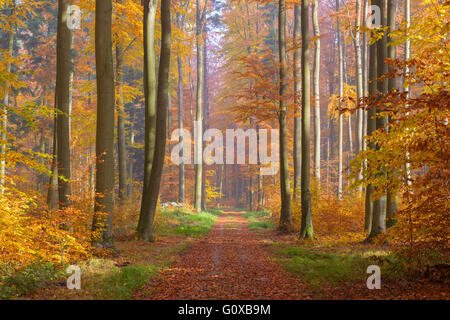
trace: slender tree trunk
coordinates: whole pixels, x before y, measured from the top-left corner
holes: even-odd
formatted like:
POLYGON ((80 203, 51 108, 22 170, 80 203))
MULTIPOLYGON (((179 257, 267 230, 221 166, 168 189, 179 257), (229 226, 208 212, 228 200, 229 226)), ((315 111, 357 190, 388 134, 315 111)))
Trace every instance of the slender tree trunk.
POLYGON ((128 170, 128 174, 127 193, 128 197, 130 197, 133 193, 134 170, 134 152, 135 140, 134 125, 135 117, 134 106, 132 106, 130 110, 130 118, 129 137, 130 135, 129 142, 128 156, 129 158, 128 164, 129 166, 128 170))
MULTIPOLYGON (((356 102, 357 110, 356 140, 356 149, 358 153, 363 150, 363 133, 364 113, 363 109, 360 109, 360 102, 364 95, 363 74, 363 67, 361 47, 360 38, 361 16, 361 0, 356 0, 356 29, 354 37, 354 42, 356 61, 356 84, 357 104, 356 102)), ((358 173, 358 179, 362 178, 362 171, 361 167, 358 173)), ((359 195, 362 195, 362 186, 359 189, 359 195)))
MULTIPOLYGON (((357 103, 357 107, 361 106, 360 105, 360 100, 363 96, 363 76, 361 50, 360 36, 361 18, 361 0, 356 0, 356 28, 354 36, 354 42, 356 62, 356 85, 357 103)), ((357 152, 362 151, 363 124, 363 110, 358 108, 357 112, 356 141, 356 148, 357 152)), ((360 172, 359 175, 360 178, 360 172)))
POLYGON ((55 112, 54 116, 53 139, 53 149, 51 169, 51 175, 49 180, 49 184, 47 198, 47 204, 50 210, 57 210, 59 201, 58 188, 58 177, 57 154, 57 132, 56 109, 56 95, 55 97, 55 112))
MULTIPOLYGON (((203 109, 204 113, 203 122, 203 133, 208 129, 209 117, 208 83, 208 60, 207 41, 206 34, 204 40, 204 45, 202 46, 203 54, 203 99, 203 109)), ((206 200, 206 178, 207 180, 206 172, 203 172, 202 175, 202 189, 201 206, 202 210, 207 211, 206 200)), ((205 171, 204 166, 203 169, 205 171)), ((202 151, 203 154, 203 148, 202 151)))
MULTIPOLYGON (((377 52, 377 43, 375 42, 370 44, 369 69, 369 96, 374 97, 377 93, 377 74, 379 58, 377 52)), ((365 231, 371 234, 373 215, 373 205, 372 196, 374 189, 372 185, 368 185, 366 189, 365 210, 365 231)), ((372 135, 376 130, 376 106, 369 106, 367 118, 367 135, 372 135)), ((372 150, 376 148, 376 145, 374 141, 371 141, 367 147, 372 150)), ((379 5, 380 0, 373 0, 372 5, 379 5)))
POLYGON ((314 235, 312 221, 311 200, 310 177, 310 99, 311 101, 310 93, 311 89, 310 78, 310 51, 309 18, 309 1, 302 1, 301 9, 302 39, 302 152, 301 203, 302 213, 300 238, 312 238, 314 235))
POLYGON ((314 174, 320 187, 321 167, 321 138, 320 115, 320 86, 319 82, 320 72, 320 56, 321 52, 320 41, 320 33, 318 17, 318 5, 317 0, 313 0, 313 15, 312 19, 313 23, 315 42, 314 59, 313 84, 313 93, 315 106, 314 109, 314 174))
MULTIPOLYGON (((337 40, 339 60, 339 108, 338 141, 338 195, 339 199, 342 199, 343 193, 343 116, 345 116, 341 113, 342 109, 342 100, 344 92, 344 87, 343 55, 343 51, 341 35, 340 24, 340 20, 341 19, 337 18, 337 40)), ((336 0, 336 11, 340 11, 340 1, 336 0)))
MULTIPOLYGON (((5 190, 6 164, 7 135, 8 119, 9 93, 6 91, 4 95, 3 104, 1 108, 1 123, 0 138, 1 142, 0 149, 0 194, 3 195, 5 190)), ((8 47, 8 53, 11 58, 13 56, 14 42, 14 28, 9 32, 8 47)), ((16 5, 16 1, 14 0, 11 7, 10 12, 11 16, 15 13, 16 5)), ((12 64, 8 63, 6 67, 6 73, 11 73, 12 64)))
POLYGON ((144 163, 144 171, 143 190, 141 202, 140 216, 137 229, 138 238, 144 237, 142 224, 149 210, 149 190, 151 182, 150 178, 155 150, 156 118, 156 98, 157 92, 156 83, 157 83, 156 74, 155 32, 156 14, 158 0, 144 0, 144 21, 143 25, 144 29, 144 84, 145 106, 145 140, 144 163))
MULTIPOLYGON (((398 2, 397 0, 389 0, 387 10, 387 17, 388 21, 389 31, 392 32, 396 29, 396 17, 398 2)), ((386 216, 388 219, 394 216, 398 209, 398 199, 396 194, 389 190, 387 193, 386 216)), ((389 36, 390 43, 387 49, 387 54, 388 58, 392 59, 396 59, 396 47, 393 42, 394 40, 392 36, 389 36)), ((397 78, 388 78, 388 91, 393 92, 398 89, 397 84, 397 78)), ((395 68, 389 66, 389 71, 391 71, 395 68)), ((394 175, 397 173, 393 172, 392 174, 394 175)))
POLYGON ((196 125, 195 146, 194 154, 195 162, 195 179, 194 208, 199 212, 201 211, 202 199, 202 186, 203 166, 202 162, 203 140, 203 86, 204 77, 203 70, 203 53, 201 41, 201 37, 203 32, 204 22, 207 4, 207 0, 204 0, 203 10, 200 5, 200 0, 197 0, 196 25, 196 36, 197 58, 197 86, 196 109, 196 125))
POLYGON ((117 128, 118 150, 119 181, 119 199, 122 204, 125 199, 127 194, 127 160, 125 136, 125 123, 124 119, 126 116, 124 106, 124 102, 122 93, 123 77, 123 72, 122 68, 123 60, 123 49, 120 43, 116 43, 116 79, 117 85, 119 92, 117 102, 117 128))
MULTIPOLYGON (((367 32, 363 32, 362 47, 362 89, 363 97, 366 97, 368 93, 368 66, 367 68, 368 60, 367 32)), ((367 28, 368 0, 364 0, 363 9, 363 27, 367 28)), ((367 110, 362 110, 363 123, 362 132, 362 136, 367 136, 367 110)), ((362 139, 361 146, 362 150, 366 150, 366 144, 365 139, 362 139)))
MULTIPOLYGON (((405 0, 405 14, 406 28, 408 29, 410 28, 411 20, 410 0, 405 0)), ((409 60, 411 56, 411 45, 409 35, 407 35, 405 45, 404 53, 404 57, 405 61, 409 60)), ((405 163, 405 170, 407 183, 409 186, 411 176, 410 169, 410 165, 407 161, 407 163, 405 163)), ((411 95, 410 92, 410 87, 405 84, 403 85, 404 89, 407 93, 406 92, 406 97, 409 99, 411 95)), ((410 71, 408 66, 406 66, 405 69, 405 74, 409 76, 409 71, 410 71)), ((406 155, 406 159, 409 159, 409 154, 407 151, 406 155)), ((405 82, 405 79, 402 80, 405 82)))
POLYGON ((97 95, 97 121, 96 144, 96 182, 95 213, 93 224, 93 231, 97 232, 101 231, 102 235, 101 241, 104 247, 113 247, 112 221, 114 206, 114 122, 115 102, 114 79, 112 44, 111 30, 112 10, 112 0, 97 0, 95 14, 95 41, 96 63, 97 95), (106 219, 99 216, 99 213, 107 213, 106 219))
MULTIPOLYGON (((177 59, 178 65, 178 108, 179 106, 178 113, 178 119, 180 134, 179 141, 180 145, 183 145, 183 70, 182 59, 179 54, 177 59)), ((184 164, 184 149, 182 148, 180 152, 180 156, 182 160, 179 166, 179 195, 178 200, 181 204, 185 202, 185 184, 184 179, 185 181, 184 164)))
POLYGON ((70 144, 70 121, 72 102, 72 81, 73 77, 72 62, 72 55, 71 53, 73 41, 73 32, 68 28, 67 23, 69 16, 67 10, 71 2, 67 0, 58 0, 58 20, 57 43, 57 51, 56 94, 56 101, 57 111, 56 115, 57 127, 57 159, 59 179, 58 185, 59 199, 60 206, 65 207, 70 205, 71 185, 70 186, 71 174, 71 167, 70 163, 71 159, 70 144))
POLYGON ((300 115, 301 111, 301 49, 298 43, 301 36, 301 8, 299 5, 295 5, 294 12, 294 38, 296 47, 294 51, 294 64, 293 68, 294 72, 294 91, 295 93, 294 97, 295 111, 296 115, 294 119, 294 155, 293 153, 294 161, 294 193, 293 197, 295 201, 300 196, 301 182, 301 119, 300 115))
POLYGON ((291 215, 291 198, 290 181, 288 160, 287 139, 287 106, 286 102, 287 84, 286 44, 286 0, 280 0, 279 5, 279 45, 280 75, 280 91, 279 114, 279 124, 280 132, 279 136, 280 150, 280 175, 281 197, 281 207, 279 229, 285 231, 290 230, 292 226, 291 215))
MULTIPOLYGON (((8 94, 7 90, 4 95, 3 104, 1 108, 1 125, 0 138, 1 142, 0 149, 0 194, 4 194, 5 190, 6 164, 7 133, 8 121, 9 92, 8 94)), ((14 40, 15 35, 13 30, 9 31, 8 48, 8 53, 11 57, 13 56, 14 40)), ((6 73, 11 73, 12 64, 8 63, 6 67, 6 73)), ((11 11, 11 15, 13 15, 15 11, 15 1, 13 1, 11 11)))
POLYGON ((168 101, 170 61, 171 49, 171 30, 170 7, 170 0, 161 0, 161 35, 162 33, 161 45, 160 62, 158 74, 157 109, 156 136, 155 149, 150 181, 152 182, 149 187, 149 206, 148 211, 143 219, 139 236, 145 241, 154 241, 153 230, 153 223, 156 211, 164 162, 166 143, 167 121, 167 111, 168 101))
MULTIPOLYGON (((386 198, 384 195, 373 201, 372 225, 368 240, 382 233, 384 233, 386 229, 385 216, 386 218, 386 198)), ((384 63, 387 56, 387 41, 385 33, 383 33, 383 37, 377 41, 377 54, 378 58, 377 67, 377 78, 378 78, 387 73, 387 65, 384 63)), ((386 26, 387 19, 386 16, 386 0, 378 0, 378 4, 381 10, 381 27, 386 26)), ((387 80, 383 80, 377 82, 377 91, 382 94, 387 92, 388 86, 387 80)), ((376 121, 376 128, 379 129, 386 127, 387 119, 384 117, 377 116, 376 121)), ((378 150, 379 146, 376 144, 374 149, 378 150)), ((377 114, 382 110, 376 110, 377 114)))

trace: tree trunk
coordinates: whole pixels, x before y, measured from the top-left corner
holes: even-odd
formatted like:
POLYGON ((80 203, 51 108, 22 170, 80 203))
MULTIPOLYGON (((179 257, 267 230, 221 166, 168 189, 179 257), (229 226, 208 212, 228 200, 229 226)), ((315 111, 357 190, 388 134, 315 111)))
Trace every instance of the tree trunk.
POLYGON ((114 206, 114 123, 115 102, 114 79, 111 30, 112 8, 112 0, 97 0, 95 12, 95 42, 96 64, 97 96, 97 121, 96 144, 96 182, 95 213, 93 224, 93 232, 101 232, 102 237, 101 241, 104 247, 113 247, 112 221, 114 206), (101 217, 98 213, 107 214, 106 218, 101 217))
POLYGON ((73 78, 72 61, 73 32, 67 27, 68 13, 67 9, 71 3, 67 0, 58 0, 58 20, 57 43, 56 97, 57 112, 56 115, 57 126, 57 159, 59 179, 58 183, 59 201, 61 208, 70 205, 71 185, 70 186, 71 172, 71 167, 70 162, 71 158, 70 145, 70 121, 72 102, 72 82, 73 78))
MULTIPOLYGON (((372 225, 368 240, 383 232, 384 234, 386 227, 385 221, 386 213, 386 198, 384 195, 373 201, 372 225)), ((377 78, 378 78, 387 73, 387 66, 384 62, 387 56, 387 41, 385 32, 383 32, 383 37, 376 42, 377 48, 377 78)), ((376 1, 381 10, 381 27, 386 26, 387 19, 386 18, 386 9, 385 11, 386 0, 376 1)), ((387 79, 377 82, 377 91, 382 94, 387 93, 388 85, 387 79)), ((387 118, 377 116, 376 121, 376 129, 380 129, 386 127, 387 122, 387 118)), ((378 150, 379 146, 376 144, 374 149, 378 150)), ((376 109, 377 114, 382 110, 376 109)))
POLYGON ((311 201, 310 178, 310 98, 310 55, 309 44, 310 40, 309 31, 309 5, 308 1, 302 1, 301 19, 302 29, 302 153, 301 198, 302 217, 301 225, 300 238, 312 238, 314 235, 312 221, 311 201))
MULTIPOLYGON (((398 1, 396 0, 388 0, 387 15, 389 30, 389 32, 393 32, 396 28, 396 16, 398 1)), ((396 194, 388 190, 387 195, 386 212, 386 216, 388 219, 394 216, 398 209, 398 199, 396 194)), ((388 58, 392 59, 396 59, 396 46, 392 42, 394 41, 393 37, 389 36, 390 44, 387 49, 387 54, 388 58)), ((388 91, 393 92, 398 89, 397 86, 397 78, 388 78, 388 91)), ((391 71, 395 68, 390 66, 388 71, 391 71)), ((391 174, 395 175, 395 171, 391 174)))
POLYGON ((133 193, 134 169, 134 150, 135 140, 134 125, 135 117, 134 106, 133 104, 130 110, 130 119, 129 136, 130 134, 129 143, 129 148, 128 155, 129 159, 128 164, 129 164, 128 173, 127 194, 130 197, 133 193))
MULTIPOLYGON (((341 19, 337 18, 337 40, 339 60, 339 107, 338 109, 339 113, 338 136, 338 195, 339 199, 342 199, 343 193, 343 116, 345 116, 341 113, 342 109, 342 100, 344 92, 344 87, 343 55, 343 51, 341 35, 340 24, 340 20, 341 19)), ((340 1, 336 0, 336 11, 340 11, 340 1)))
POLYGON ((280 0, 279 5, 279 45, 280 75, 280 91, 279 114, 279 124, 280 132, 279 136, 280 150, 280 175, 281 197, 281 207, 279 229, 285 231, 290 230, 292 226, 291 215, 291 199, 290 180, 288 160, 287 133, 287 106, 286 102, 287 84, 286 44, 286 0, 280 0))
MULTIPOLYGON (((202 46, 203 54, 203 109, 204 113, 203 122, 203 133, 208 129, 209 115, 209 111, 208 88, 208 58, 207 43, 207 39, 205 35, 204 40, 204 45, 202 46)), ((206 172, 202 172, 202 189, 201 206, 202 210, 207 211, 206 200, 206 178, 207 180, 206 172)), ((203 148, 202 151, 203 154, 203 148)), ((202 169, 205 170, 205 168, 202 169)))
MULTIPOLYGON (((369 96, 374 97, 377 93, 377 72, 379 59, 377 53, 377 43, 375 42, 370 45, 369 68, 369 96)), ((371 234, 373 215, 373 206, 372 195, 374 190, 372 185, 368 185, 366 189, 365 208, 365 231, 371 234)), ((376 110, 375 106, 369 106, 367 118, 367 135, 369 136, 373 134, 376 130, 376 110)), ((371 149, 376 149, 376 144, 372 140, 367 147, 371 149)), ((372 4, 375 5, 379 5, 380 0, 374 0, 372 4)))
POLYGON ((50 210, 57 210, 59 201, 58 196, 58 177, 57 154, 57 132, 56 109, 56 95, 55 97, 55 112, 54 117, 53 140, 53 149, 51 169, 51 175, 49 180, 49 184, 47 198, 47 204, 50 210))
MULTIPOLYGON (((178 108, 179 106, 178 113, 178 118, 180 134, 179 141, 180 145, 183 145, 183 70, 182 59, 180 54, 177 59, 178 65, 178 108)), ((181 162, 179 165, 179 191, 178 200, 181 204, 185 202, 185 184, 184 179, 185 181, 184 164, 184 148, 181 148, 180 154, 181 162)))
POLYGON ((317 0, 313 0, 313 24, 315 40, 314 62, 313 81, 314 84, 313 89, 313 93, 315 105, 314 112, 314 174, 320 187, 321 167, 321 148, 321 138, 320 115, 320 86, 319 82, 320 72, 320 56, 321 52, 320 43, 320 33, 318 17, 318 5, 317 0))
POLYGON ((294 119, 294 155, 293 153, 294 161, 294 193, 293 197, 295 201, 300 196, 301 182, 301 119, 300 115, 301 111, 301 80, 300 82, 301 74, 301 49, 297 42, 301 36, 301 8, 299 5, 295 5, 294 12, 294 38, 296 47, 294 51, 294 64, 293 68, 294 72, 294 90, 295 94, 294 97, 295 111, 296 115, 294 119))
POLYGON ((203 10, 200 6, 200 0, 197 0, 196 23, 196 36, 197 58, 197 85, 196 108, 196 131, 194 148, 195 168, 195 180, 194 207, 198 213, 201 211, 202 199, 202 183, 203 167, 202 163, 203 139, 203 85, 204 78, 203 69, 203 53, 201 41, 207 4, 207 0, 204 0, 203 10))
MULTIPOLYGON (((358 153, 363 150, 363 133, 364 111, 358 107, 360 107, 360 100, 364 97, 363 78, 363 67, 361 47, 360 38, 361 16, 361 0, 356 0, 356 29, 354 37, 354 42, 356 62, 356 84, 357 104, 356 102, 357 110, 356 140, 356 149, 358 153)), ((361 168, 358 172, 358 179, 362 179, 362 173, 361 168)), ((359 191, 359 195, 362 195, 362 189, 360 186, 359 191)))
MULTIPOLYGON (((410 4, 410 0, 405 0, 405 14, 406 28, 408 29, 410 26, 411 15, 410 4)), ((404 55, 404 60, 407 61, 410 59, 411 55, 411 45, 409 37, 409 35, 407 35, 405 44, 404 55)), ((405 163, 405 170, 407 183, 408 185, 412 182, 410 182, 411 174, 410 169, 410 165, 407 161, 407 163, 405 163)), ((406 98, 410 98, 411 95, 409 86, 403 85, 404 89, 406 92, 406 98)), ((405 74, 408 75, 410 70, 408 66, 406 66, 405 69, 405 74)), ((409 159, 409 154, 407 151, 406 155, 406 159, 409 159)), ((402 80, 405 81, 405 79, 402 80)))
MULTIPOLYGON (((4 194, 5 190, 4 185, 5 185, 6 169, 6 156, 7 138, 8 116, 9 94, 6 90, 4 97, 3 105, 1 108, 2 115, 1 116, 1 123, 0 138, 1 142, 0 149, 0 194, 4 194)), ((11 58, 13 56, 14 40, 15 33, 12 29, 9 34, 8 45, 8 52, 11 58)), ((16 8, 15 0, 12 2, 11 17, 14 13, 16 8)), ((8 63, 6 67, 6 73, 11 73, 12 64, 8 63)))
MULTIPOLYGON (((367 68, 368 59, 367 32, 363 32, 362 47, 362 89, 363 97, 366 97, 368 93, 368 66, 367 68)), ((363 137, 367 135, 367 111, 363 109, 362 114, 363 119, 362 134, 363 137)), ((363 11, 363 27, 367 27, 367 20, 368 0, 364 0, 363 11)), ((365 139, 362 139, 361 146, 362 150, 366 150, 366 144, 365 139)))
MULTIPOLYGON (((357 108, 360 104, 360 100, 363 96, 363 78, 361 50, 360 36, 361 18, 361 0, 356 0, 356 30, 354 36, 354 42, 356 62, 356 84, 357 104, 357 108)), ((358 153, 362 150, 363 124, 363 110, 358 108, 357 113, 356 139, 356 149, 358 153)))
POLYGON ((119 92, 117 102, 117 114, 118 112, 117 121, 118 156, 119 178, 119 199, 122 204, 125 199, 127 194, 127 156, 126 152, 125 131, 125 123, 124 119, 126 116, 124 107, 122 91, 123 79, 123 72, 122 68, 123 60, 123 49, 120 43, 116 43, 116 79, 117 85, 119 92))
POLYGON ((139 236, 143 241, 154 241, 153 230, 153 223, 156 211, 164 162, 166 143, 167 119, 167 110, 168 102, 170 61, 171 49, 171 31, 170 8, 170 0, 161 0, 161 33, 162 37, 161 42, 160 62, 158 74, 157 107, 156 137, 155 146, 155 151, 150 180, 152 182, 149 187, 149 208, 142 220, 139 236))
POLYGON ((156 67, 155 38, 155 33, 156 13, 158 0, 144 0, 144 77, 145 112, 145 134, 144 171, 143 190, 142 194, 140 214, 137 230, 138 237, 143 238, 143 226, 141 225, 149 210, 149 190, 151 182, 150 178, 155 150, 156 118, 156 97, 157 93, 156 82, 156 67))

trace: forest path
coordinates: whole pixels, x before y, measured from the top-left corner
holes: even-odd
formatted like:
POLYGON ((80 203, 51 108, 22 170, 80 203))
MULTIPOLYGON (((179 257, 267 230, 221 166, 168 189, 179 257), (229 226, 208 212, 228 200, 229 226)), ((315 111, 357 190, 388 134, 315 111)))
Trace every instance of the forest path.
POLYGON ((175 263, 163 271, 146 287, 134 294, 137 299, 215 299, 310 299, 307 288, 299 279, 290 274, 270 258, 262 238, 256 233, 248 229, 246 219, 242 216, 243 212, 230 211, 221 213, 212 229, 204 238, 197 240, 192 244, 187 252, 182 253, 175 263))

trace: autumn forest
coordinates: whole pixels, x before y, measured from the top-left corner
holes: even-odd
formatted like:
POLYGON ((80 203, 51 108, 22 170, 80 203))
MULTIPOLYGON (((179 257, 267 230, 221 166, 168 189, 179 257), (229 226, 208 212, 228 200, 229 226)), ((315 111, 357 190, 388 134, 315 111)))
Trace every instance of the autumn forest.
MULTIPOLYGON (((445 0, 67 0, 0 0, 0 300, 31 299, 60 300, 246 300, 449 299, 450 156, 448 119, 450 107, 450 2, 445 0)), ((207 309, 188 309, 188 305, 177 314, 200 314, 207 309)), ((249 310, 254 314, 268 313, 263 306, 249 310)))

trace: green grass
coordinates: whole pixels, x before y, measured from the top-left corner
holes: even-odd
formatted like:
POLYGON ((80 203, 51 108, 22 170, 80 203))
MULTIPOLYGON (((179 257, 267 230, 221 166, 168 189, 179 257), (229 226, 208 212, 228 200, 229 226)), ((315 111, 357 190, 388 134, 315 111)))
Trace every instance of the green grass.
POLYGON ((177 209, 175 210, 168 210, 163 212, 163 216, 166 217, 176 219, 177 224, 167 227, 163 232, 174 234, 179 234, 191 237, 201 237, 208 233, 211 228, 214 224, 216 220, 217 216, 221 214, 221 210, 215 210, 214 213, 209 212, 193 213, 186 210, 177 209))
POLYGON ((246 218, 254 217, 255 218, 266 218, 270 216, 270 212, 264 211, 257 211, 255 212, 247 212, 242 215, 246 218))
POLYGON ((248 228, 252 230, 259 229, 268 229, 273 227, 273 223, 270 221, 250 221, 250 219, 249 218, 248 228))
POLYGON ((268 219, 270 215, 270 213, 266 211, 258 211, 256 212, 247 212, 242 215, 246 218, 247 218, 248 224, 248 228, 252 230, 267 229, 272 228, 273 226, 273 222, 269 220, 268 219))
POLYGON ((320 250, 316 248, 297 246, 282 244, 275 244, 274 246, 280 263, 289 271, 298 274, 313 287, 321 286, 321 284, 331 282, 334 286, 341 282, 356 280, 366 281, 367 277, 366 269, 370 265, 379 265, 382 270, 382 274, 387 274, 390 270, 391 258, 384 252, 357 252, 338 250, 320 250))
POLYGON ((137 265, 133 266, 129 266, 114 270, 102 276, 102 281, 100 285, 103 298, 108 299, 123 300, 130 299, 135 291, 148 283, 151 279, 161 268, 161 266, 147 265, 137 265))
POLYGON ((6 264, 0 265, 0 299, 13 299, 31 292, 47 284, 48 282, 53 281, 61 277, 63 273, 57 266, 51 263, 43 262, 35 262, 22 269, 18 269, 11 264, 6 264))

